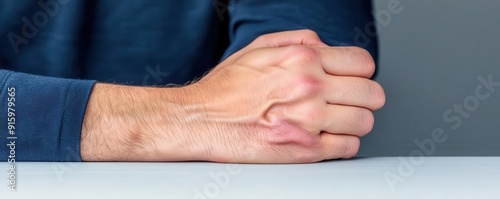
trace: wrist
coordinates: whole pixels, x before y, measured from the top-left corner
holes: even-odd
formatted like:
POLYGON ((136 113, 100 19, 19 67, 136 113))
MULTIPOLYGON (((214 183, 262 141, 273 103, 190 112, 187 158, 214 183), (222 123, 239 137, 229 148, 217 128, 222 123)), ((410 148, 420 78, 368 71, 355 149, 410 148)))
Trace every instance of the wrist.
POLYGON ((171 161, 194 160, 204 160, 206 151, 193 133, 198 132, 199 118, 196 117, 199 107, 193 106, 187 104, 188 91, 182 87, 178 88, 162 88, 140 87, 100 84, 96 84, 89 100, 82 128, 81 155, 83 161, 171 161))

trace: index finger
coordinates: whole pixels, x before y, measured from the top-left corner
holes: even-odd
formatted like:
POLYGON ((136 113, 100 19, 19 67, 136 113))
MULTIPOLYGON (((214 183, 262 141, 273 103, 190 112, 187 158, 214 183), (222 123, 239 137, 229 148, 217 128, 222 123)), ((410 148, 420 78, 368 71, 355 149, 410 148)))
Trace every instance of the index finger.
POLYGON ((321 56, 321 61, 324 69, 327 74, 341 76, 350 76, 370 78, 374 74, 375 68, 375 64, 374 60, 369 52, 362 48, 356 47, 315 47, 320 52, 321 56))

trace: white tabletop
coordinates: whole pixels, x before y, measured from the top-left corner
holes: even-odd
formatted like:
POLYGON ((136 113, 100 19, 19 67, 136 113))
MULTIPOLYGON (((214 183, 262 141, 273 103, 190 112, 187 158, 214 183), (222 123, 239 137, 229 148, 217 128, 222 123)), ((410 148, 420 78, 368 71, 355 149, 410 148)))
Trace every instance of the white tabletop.
MULTIPOLYGON (((8 191, 6 179, 0 182, 2 199, 31 198, 86 198, 160 198, 165 199, 220 198, 256 199, 269 198, 303 199, 344 198, 352 199, 361 198, 426 198, 500 198, 500 157, 435 157, 415 158, 382 157, 378 158, 359 158, 351 160, 331 161, 312 164, 288 165, 249 165, 202 163, 39 163, 17 163, 17 192, 8 191)), ((8 172, 8 163, 0 163, 0 170, 8 172)), ((9 176, 3 171, 4 179, 9 176)))

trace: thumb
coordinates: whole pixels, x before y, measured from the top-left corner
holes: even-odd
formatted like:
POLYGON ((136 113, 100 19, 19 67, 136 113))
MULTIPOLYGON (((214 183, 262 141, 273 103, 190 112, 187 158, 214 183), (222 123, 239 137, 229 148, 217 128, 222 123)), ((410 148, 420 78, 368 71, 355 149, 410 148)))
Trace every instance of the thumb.
POLYGON ((282 47, 292 45, 304 45, 324 47, 329 46, 322 42, 320 38, 316 32, 306 29, 298 30, 288 31, 266 34, 261 36, 256 39, 251 43, 242 49, 238 51, 226 59, 224 62, 231 63, 242 55, 252 50, 260 48, 278 47, 282 47))
POLYGON ((263 35, 259 37, 246 47, 244 48, 248 48, 251 50, 258 48, 269 47, 282 47, 292 45, 299 45, 322 46, 328 46, 322 42, 317 33, 311 30, 303 29, 305 30, 301 30, 287 31, 274 33, 263 35))

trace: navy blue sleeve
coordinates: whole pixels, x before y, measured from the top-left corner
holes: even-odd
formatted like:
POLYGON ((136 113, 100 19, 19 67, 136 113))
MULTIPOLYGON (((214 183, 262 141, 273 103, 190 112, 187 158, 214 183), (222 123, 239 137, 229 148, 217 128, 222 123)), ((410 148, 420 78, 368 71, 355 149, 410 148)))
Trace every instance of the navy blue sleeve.
POLYGON ((0 138, 2 143, 0 147, 0 160, 5 161, 15 159, 15 161, 81 161, 80 150, 81 129, 86 106, 95 81, 65 79, 39 76, 0 70, 0 138))
POLYGON ((359 46, 366 49, 371 53, 373 57, 377 57, 377 44, 375 26, 371 13, 372 9, 371 1, 367 0, 234 0, 228 5, 228 9, 230 20, 230 33, 231 43, 224 55, 225 58, 247 45, 256 38, 261 35, 268 33, 301 29, 310 29, 316 31, 325 43, 332 46, 359 46))

